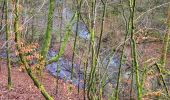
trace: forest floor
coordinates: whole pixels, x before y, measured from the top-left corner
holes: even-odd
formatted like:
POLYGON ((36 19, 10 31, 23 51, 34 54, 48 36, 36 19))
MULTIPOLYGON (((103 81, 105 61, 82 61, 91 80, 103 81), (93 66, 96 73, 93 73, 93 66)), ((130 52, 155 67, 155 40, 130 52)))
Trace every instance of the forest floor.
MULTIPOLYGON (((28 76, 26 72, 24 72, 20 71, 18 67, 12 67, 12 81, 13 87, 12 85, 12 90, 8 90, 7 87, 7 69, 5 61, 0 61, 0 68, 1 66, 0 75, 0 100, 45 100, 43 96, 42 96, 40 92, 34 85, 32 81, 29 76, 28 76)), ((68 82, 64 82, 63 80, 59 80, 58 89, 58 93, 56 96, 56 81, 54 77, 50 75, 47 71, 44 71, 43 74, 43 78, 41 78, 41 81, 45 87, 47 91, 54 99, 55 100, 82 100, 83 98, 83 94, 82 90, 80 94, 78 94, 77 89, 77 88, 73 86, 73 85, 68 82)))

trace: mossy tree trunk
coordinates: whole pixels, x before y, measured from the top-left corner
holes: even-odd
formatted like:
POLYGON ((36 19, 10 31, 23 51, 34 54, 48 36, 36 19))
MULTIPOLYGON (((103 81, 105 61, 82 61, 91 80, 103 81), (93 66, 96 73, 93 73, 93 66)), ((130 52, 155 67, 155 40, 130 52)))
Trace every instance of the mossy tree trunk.
POLYGON ((168 27, 168 32, 165 33, 164 37, 163 46, 162 53, 160 61, 161 67, 165 68, 166 64, 167 54, 169 42, 170 30, 170 8, 169 6, 168 13, 167 23, 168 27))
MULTIPOLYGON (((119 86, 121 79, 122 66, 123 62, 125 47, 127 38, 129 34, 128 33, 128 28, 127 21, 125 16, 125 12, 124 11, 123 6, 121 6, 122 8, 122 15, 124 19, 125 25, 126 28, 124 29, 126 29, 125 32, 126 33, 124 39, 121 52, 120 61, 118 73, 117 84, 116 85, 115 96, 115 100, 118 100, 119 98, 119 86)), ((122 4, 123 4, 121 0, 120 2, 122 4)))
POLYGON ((81 12, 81 8, 82 0, 78 0, 77 3, 77 16, 76 29, 76 33, 74 41, 73 51, 72 58, 72 66, 71 75, 71 79, 73 79, 74 71, 74 60, 76 48, 77 39, 79 28, 79 21, 81 12))
MULTIPOLYGON (((98 44, 97 43, 98 47, 96 53, 96 60, 100 59, 99 58, 100 51, 102 43, 102 38, 104 31, 104 25, 105 19, 107 8, 107 0, 101 0, 103 8, 101 19, 101 27, 99 39, 98 44)), ((99 85, 99 89, 98 87, 99 91, 99 100, 102 100, 103 96, 103 87, 104 89, 103 84, 99 85)), ((98 69, 99 73, 99 78, 103 78, 102 77, 100 74, 100 69, 98 69)), ((96 65, 97 67, 97 62, 96 65)))
POLYGON ((16 0, 15 3, 15 14, 14 27, 15 37, 16 47, 19 53, 19 55, 20 59, 23 64, 25 68, 27 73, 30 77, 34 83, 34 84, 40 91, 45 98, 47 100, 53 100, 53 99, 46 91, 44 87, 38 80, 34 75, 31 70, 31 69, 26 60, 21 52, 20 39, 20 33, 18 28, 19 24, 19 0, 16 0))
POLYGON ((91 66, 90 70, 88 82, 87 87, 87 93, 88 99, 97 99, 96 96, 97 96, 96 93, 96 69, 97 57, 95 47, 95 43, 94 39, 95 35, 95 27, 96 21, 95 23, 96 19, 96 0, 92 0, 91 3, 92 1, 92 6, 91 11, 92 15, 91 13, 92 17, 91 22, 90 28, 91 26, 90 31, 90 43, 91 47, 90 49, 92 50, 91 55, 91 63, 90 68, 91 66))
POLYGON ((41 54, 45 60, 46 57, 50 46, 51 40, 51 36, 52 30, 53 18, 54 10, 55 0, 49 0, 49 5, 48 18, 47 27, 45 35, 43 42, 42 51, 41 49, 41 54))
POLYGON ((11 70, 10 57, 9 43, 9 27, 8 14, 8 0, 5 0, 5 16, 6 30, 6 42, 7 40, 6 47, 7 60, 8 74, 8 89, 10 90, 12 86, 11 74, 11 70))
POLYGON ((133 66, 135 70, 136 80, 137 95, 137 99, 140 100, 142 99, 141 87, 140 84, 139 76, 139 72, 138 69, 139 71, 139 66, 137 58, 137 54, 136 43, 134 37, 134 16, 135 8, 136 0, 129 0, 130 14, 128 26, 128 33, 132 36, 130 37, 131 39, 131 43, 132 53, 132 57, 133 61, 132 59, 133 66))
POLYGON ((168 27, 168 31, 165 33, 163 43, 163 47, 161 56, 160 61, 160 67, 158 64, 157 67, 160 74, 160 77, 158 77, 158 80, 159 84, 161 79, 163 83, 163 85, 164 87, 168 97, 170 98, 170 94, 169 93, 168 88, 165 81, 164 76, 162 73, 162 71, 165 71, 166 70, 166 66, 167 56, 169 44, 170 30, 170 8, 169 6, 168 13, 167 23, 168 27))
POLYGON ((77 18, 77 13, 75 13, 72 17, 68 24, 66 26, 66 30, 65 34, 63 38, 64 38, 62 43, 61 44, 59 51, 59 52, 56 56, 52 57, 49 61, 47 61, 45 65, 51 64, 51 63, 59 61, 58 60, 63 54, 67 43, 70 35, 71 29, 74 23, 77 18))

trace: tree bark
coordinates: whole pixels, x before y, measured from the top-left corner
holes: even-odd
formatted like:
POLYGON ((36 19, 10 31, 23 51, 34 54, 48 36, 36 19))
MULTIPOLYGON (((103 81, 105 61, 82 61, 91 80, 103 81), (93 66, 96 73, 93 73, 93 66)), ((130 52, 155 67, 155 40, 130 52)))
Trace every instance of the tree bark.
POLYGON ((139 73, 138 68, 139 70, 139 66, 137 58, 137 54, 136 43, 134 37, 134 14, 135 10, 134 12, 135 8, 136 0, 129 0, 130 14, 128 26, 128 32, 131 36, 131 43, 132 53, 131 51, 132 55, 132 59, 134 59, 132 61, 134 69, 135 67, 136 80, 137 94, 137 99, 140 100, 142 99, 141 86, 140 87, 139 73))
POLYGON ((43 42, 42 51, 41 49, 41 54, 43 57, 45 59, 47 55, 50 45, 51 41, 51 36, 52 30, 53 18, 54 10, 55 0, 49 0, 49 5, 48 18, 47 27, 44 40, 43 42))
POLYGON ((5 1, 5 16, 6 30, 6 42, 7 40, 6 47, 7 60, 8 74, 8 89, 10 90, 12 86, 11 73, 11 66, 10 61, 11 63, 10 59, 10 55, 9 44, 9 26, 8 22, 9 24, 8 17, 8 2, 10 1, 6 0, 5 1))

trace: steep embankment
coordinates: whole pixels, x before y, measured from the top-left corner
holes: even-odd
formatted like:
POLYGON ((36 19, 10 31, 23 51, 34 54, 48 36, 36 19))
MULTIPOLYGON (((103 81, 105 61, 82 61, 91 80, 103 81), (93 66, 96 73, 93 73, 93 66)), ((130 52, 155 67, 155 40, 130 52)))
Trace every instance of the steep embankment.
MULTIPOLYGON (((29 77, 25 72, 21 72, 18 67, 12 67, 12 75, 13 87, 11 91, 10 92, 7 88, 7 69, 5 61, 0 61, 0 65, 1 69, 0 72, 0 100, 45 100, 44 98, 38 90, 34 85, 32 81, 29 77)), ((82 97, 83 92, 81 90, 81 92, 78 96, 77 88, 72 85, 68 82, 64 82, 63 80, 59 80, 58 89, 58 95, 56 95, 56 81, 54 77, 50 75, 47 71, 44 71, 43 76, 43 77, 41 80, 43 84, 49 93, 55 100, 79 100, 83 99, 83 95, 82 97)))

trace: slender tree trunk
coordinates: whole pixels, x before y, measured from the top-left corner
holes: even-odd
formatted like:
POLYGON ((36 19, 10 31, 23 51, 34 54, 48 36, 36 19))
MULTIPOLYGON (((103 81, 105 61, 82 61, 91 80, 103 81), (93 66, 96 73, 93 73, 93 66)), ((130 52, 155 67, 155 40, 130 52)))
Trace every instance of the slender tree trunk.
POLYGON ((74 43, 73 49, 72 60, 72 66, 71 75, 71 79, 73 79, 74 71, 74 59, 76 47, 77 39, 79 28, 79 21, 81 12, 81 8, 82 0, 79 1, 79 0, 77 2, 77 16, 76 29, 76 33, 74 43))
POLYGON ((45 60, 46 57, 50 46, 51 40, 52 29, 53 19, 54 10, 55 0, 49 0, 49 5, 48 18, 47 27, 44 40, 43 42, 42 51, 41 49, 41 54, 45 60))
MULTIPOLYGON (((100 37, 99 37, 98 48, 97 47, 96 60, 98 60, 99 59, 100 49, 101 49, 101 42, 102 42, 103 31, 104 31, 104 22, 105 22, 106 8, 107 7, 107 0, 105 1, 104 0, 101 0, 103 7, 102 17, 101 18, 102 18, 102 22, 101 22, 101 31, 100 31, 100 37)), ((99 94, 101 94, 99 95, 99 100, 102 100, 102 95, 103 95, 103 84, 101 83, 101 85, 99 86, 99 94)), ((100 73, 100 69, 99 69, 99 73, 100 73)), ((96 63, 96 66, 97 66, 97 63, 96 63)), ((100 74, 99 75, 102 76, 100 74)), ((99 77, 100 79, 101 77, 99 77)), ((97 62, 97 61, 96 62, 97 62)))
POLYGON ((107 5, 106 4, 107 0, 106 1, 102 0, 101 1, 103 5, 102 19, 101 28, 99 40, 97 51, 97 58, 98 58, 100 51, 102 39, 104 28, 104 24, 106 12, 106 7, 107 5))
POLYGON ((168 88, 165 81, 164 77, 162 73, 162 71, 159 65, 160 64, 155 63, 157 64, 155 64, 159 74, 160 74, 160 80, 162 80, 164 88, 168 97, 169 99, 170 97, 170 96, 168 88))
MULTIPOLYGON (((119 85, 121 77, 122 68, 124 53, 125 46, 126 44, 126 40, 129 34, 128 33, 128 27, 126 18, 124 12, 123 5, 122 8, 122 13, 125 23, 125 34, 126 32, 124 39, 121 53, 120 60, 119 68, 118 75, 117 83, 116 87, 115 96, 115 100, 118 100, 119 98, 119 85)), ((122 4, 123 4, 121 0, 120 2, 122 4)))
POLYGON ((64 5, 64 1, 60 1, 59 3, 58 1, 57 7, 58 11, 57 9, 59 16, 59 20, 58 21, 60 22, 59 27, 59 32, 56 32, 56 38, 57 36, 56 40, 57 42, 61 42, 63 30, 62 27, 63 29, 63 13, 64 5))
POLYGON ((88 99, 95 99, 96 93, 95 95, 96 89, 96 62, 97 64, 96 58, 97 58, 96 56, 95 43, 94 39, 95 35, 95 23, 96 19, 95 21, 96 15, 96 0, 92 0, 92 9, 91 13, 92 12, 91 27, 90 34, 91 32, 91 39, 90 37, 91 41, 90 39, 91 45, 91 51, 92 49, 91 58, 92 56, 91 61, 91 66, 88 84, 88 88, 87 93, 88 99))
MULTIPOLYGON (((57 33, 56 36, 57 37, 59 38, 56 38, 57 43, 59 41, 61 44, 62 42, 62 36, 63 30, 62 29, 63 25, 62 27, 63 23, 63 1, 59 1, 61 2, 57 4, 58 6, 58 12, 60 17, 59 20, 60 18, 59 32, 55 32, 57 33)), ((58 94, 58 89, 59 79, 60 78, 56 77, 56 94, 58 94)), ((57 66, 56 75, 57 77, 59 73, 59 66, 57 66)), ((60 44, 60 46, 61 46, 61 45, 60 44)))
POLYGON ((167 23, 168 27, 168 32, 165 33, 164 37, 163 46, 162 53, 161 57, 160 62, 162 68, 165 68, 166 64, 167 54, 169 42, 170 30, 170 8, 169 6, 168 13, 167 23))
POLYGON ((6 42, 7 40, 6 47, 7 60, 8 72, 8 89, 10 90, 12 86, 11 74, 11 70, 10 57, 9 43, 9 27, 8 14, 8 0, 5 0, 5 19, 6 23, 5 21, 6 25, 6 42))
POLYGON ((76 18, 77 18, 77 14, 75 13, 72 17, 69 23, 68 24, 67 26, 66 24, 66 32, 63 38, 64 38, 62 43, 61 44, 60 48, 59 53, 48 61, 47 61, 45 65, 52 64, 50 63, 57 62, 59 58, 63 55, 66 45, 66 44, 68 41, 70 35, 71 29, 73 25, 76 18))
POLYGON ((137 94, 137 99, 140 100, 142 99, 141 86, 140 87, 139 73, 138 68, 139 70, 139 66, 137 58, 137 54, 136 43, 134 37, 134 23, 133 25, 134 21, 133 23, 134 19, 134 12, 136 1, 137 0, 129 0, 130 14, 128 26, 128 32, 131 36, 131 42, 132 50, 132 54, 133 62, 132 60, 133 66, 134 69, 135 67, 136 80, 137 94))
MULTIPOLYGON (((170 30, 170 8, 169 6, 168 12, 168 16, 167 20, 168 30, 165 34, 164 37, 163 45, 162 54, 160 60, 160 67, 158 64, 156 65, 159 72, 160 73, 162 73, 162 69, 164 72, 166 70, 166 66, 167 56, 169 44, 170 30)), ((160 77, 158 77, 159 82, 161 80, 162 80, 164 87, 168 97, 170 98, 170 95, 165 81, 164 78, 163 74, 160 74, 160 77)))
POLYGON ((36 34, 34 25, 35 17, 33 15, 31 28, 32 31, 31 34, 32 32, 31 36, 31 40, 34 40, 35 33, 36 34))

